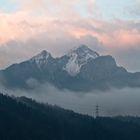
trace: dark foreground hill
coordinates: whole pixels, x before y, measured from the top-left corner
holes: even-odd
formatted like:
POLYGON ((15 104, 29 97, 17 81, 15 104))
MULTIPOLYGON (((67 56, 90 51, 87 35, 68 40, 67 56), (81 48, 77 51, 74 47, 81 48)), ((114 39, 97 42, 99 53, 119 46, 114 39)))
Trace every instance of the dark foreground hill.
POLYGON ((23 97, 19 98, 11 97, 0 94, 0 140, 140 140, 140 123, 137 123, 139 119, 137 117, 137 121, 134 122, 135 118, 128 119, 122 118, 124 119, 118 118, 99 118, 95 119, 91 117, 85 115, 81 115, 72 111, 62 109, 56 106, 52 106, 45 104, 41 104, 34 101, 30 99, 23 97))

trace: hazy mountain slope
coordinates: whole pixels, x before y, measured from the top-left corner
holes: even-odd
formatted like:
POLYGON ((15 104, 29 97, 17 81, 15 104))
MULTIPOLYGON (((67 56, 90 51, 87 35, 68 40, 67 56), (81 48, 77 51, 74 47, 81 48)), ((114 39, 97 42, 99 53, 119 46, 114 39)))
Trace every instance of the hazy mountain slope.
POLYGON ((80 46, 80 47, 72 50, 67 54, 59 58, 53 58, 49 52, 43 51, 39 54, 26 61, 19 64, 15 64, 0 72, 4 80, 1 80, 5 86, 12 88, 33 88, 39 83, 49 83, 61 89, 67 89, 75 91, 88 91, 96 89, 99 90, 106 90, 113 87, 113 88, 136 87, 140 87, 140 73, 129 73, 125 68, 117 66, 115 59, 111 56, 107 55, 108 56, 101 56, 96 52, 90 49, 86 46, 80 46))

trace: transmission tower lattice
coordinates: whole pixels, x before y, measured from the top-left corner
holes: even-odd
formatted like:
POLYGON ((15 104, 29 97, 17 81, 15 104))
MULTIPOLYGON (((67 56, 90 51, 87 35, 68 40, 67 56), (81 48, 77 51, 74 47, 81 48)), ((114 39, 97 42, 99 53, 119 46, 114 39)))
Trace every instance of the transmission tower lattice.
POLYGON ((96 105, 95 116, 97 119, 99 116, 99 105, 96 105))

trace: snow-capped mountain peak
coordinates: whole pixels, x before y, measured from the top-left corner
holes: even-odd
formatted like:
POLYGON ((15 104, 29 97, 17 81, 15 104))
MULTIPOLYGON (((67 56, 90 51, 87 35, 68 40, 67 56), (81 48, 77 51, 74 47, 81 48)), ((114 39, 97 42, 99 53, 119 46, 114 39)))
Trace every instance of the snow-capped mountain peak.
POLYGON ((81 46, 77 48, 70 51, 67 55, 68 59, 69 57, 67 64, 62 68, 65 70, 72 76, 73 76, 77 75, 80 71, 81 67, 91 60, 92 60, 100 56, 97 52, 95 52, 87 47, 88 46, 82 45, 81 46))
POLYGON ((80 57, 87 57, 95 59, 95 58, 99 57, 99 54, 96 52, 92 50, 85 45, 83 45, 79 46, 79 47, 74 49, 70 51, 68 55, 70 55, 74 53, 75 53, 80 57))
POLYGON ((32 63, 36 63, 36 65, 40 68, 42 66, 46 65, 48 61, 48 58, 51 57, 51 54, 49 53, 45 50, 42 51, 42 52, 35 56, 30 59, 31 64, 32 63))

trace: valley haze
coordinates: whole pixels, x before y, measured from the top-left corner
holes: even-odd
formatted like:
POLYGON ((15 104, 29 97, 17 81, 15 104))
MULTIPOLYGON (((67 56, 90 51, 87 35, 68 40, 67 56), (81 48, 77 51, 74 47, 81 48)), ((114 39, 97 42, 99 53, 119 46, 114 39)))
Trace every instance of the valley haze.
POLYGON ((1 70, 1 77, 2 87, 3 93, 7 93, 11 95, 20 96, 24 96, 32 98, 38 101, 46 103, 55 104, 68 109, 73 109, 73 110, 84 114, 95 115, 95 107, 98 103, 100 107, 100 115, 104 116, 125 115, 140 115, 139 106, 139 101, 140 97, 139 90, 139 86, 138 79, 140 82, 139 73, 130 73, 124 68, 117 65, 114 58, 108 55, 106 56, 101 56, 96 52, 90 49, 86 45, 82 45, 78 47, 71 50, 65 55, 59 58, 53 58, 50 53, 45 50, 28 60, 18 64, 14 64, 10 66, 4 70, 1 70), (91 82, 91 86, 84 87, 83 91, 83 85, 88 82, 88 86, 92 80, 95 84, 97 79, 99 83, 95 89, 91 82), (130 75, 130 76, 136 85, 131 86, 131 82, 127 79, 122 79, 123 75, 125 77, 130 75), (49 73, 50 78, 43 76, 49 73), (53 83, 57 80, 61 80, 57 83, 53 83), (110 83, 115 80, 116 80, 116 83, 110 83), (77 77, 81 78, 77 82, 77 77), (123 82, 128 82, 128 83, 123 85, 123 82), (80 82, 85 80, 84 84, 80 82), (69 86, 74 83, 73 87, 69 86), (100 81, 104 83, 100 85, 100 81), (60 73, 60 76, 55 74, 60 73), (93 75, 93 79, 87 79, 88 78, 92 78, 93 75), (82 75, 80 74, 83 69, 82 75), (27 79, 21 79, 25 77, 27 79), (101 73, 103 75, 100 77, 101 73), (31 74, 35 72, 35 74, 31 74), (90 74, 89 76, 86 74, 90 74), (107 80, 111 78, 111 80, 107 80), (62 76, 65 75, 65 77, 62 76))

